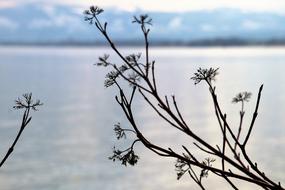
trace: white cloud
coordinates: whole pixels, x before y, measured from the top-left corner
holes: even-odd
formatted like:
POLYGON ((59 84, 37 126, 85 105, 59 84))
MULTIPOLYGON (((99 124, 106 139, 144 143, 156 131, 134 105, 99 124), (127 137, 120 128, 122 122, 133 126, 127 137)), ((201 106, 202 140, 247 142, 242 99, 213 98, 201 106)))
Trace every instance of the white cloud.
POLYGON ((51 17, 55 15, 55 7, 51 5, 42 5, 41 8, 47 15, 51 17))
POLYGON ((0 27, 3 28, 12 29, 12 30, 17 28, 18 26, 19 25, 15 22, 9 19, 4 17, 0 17, 0 27))
POLYGON ((16 3, 12 1, 5 0, 1 0, 0 3, 0 9, 3 8, 7 8, 16 6, 16 3))
POLYGON ((76 29, 78 25, 79 26, 77 22, 76 24, 77 19, 76 17, 62 14, 60 15, 56 15, 55 17, 51 17, 47 19, 35 19, 30 22, 29 27, 30 28, 38 28, 55 27, 62 27, 67 26, 65 27, 70 27, 76 25, 74 26, 77 26, 72 28, 76 29))
POLYGON ((47 18, 35 18, 32 20, 30 22, 28 26, 31 29, 35 29, 51 27, 65 27, 69 28, 73 27, 74 29, 78 29, 77 25, 80 26, 79 22, 78 24, 79 19, 76 15, 70 14, 65 14, 57 10, 55 6, 50 4, 42 4, 38 7, 47 15, 47 18))
POLYGON ((211 10, 219 8, 230 8, 239 9, 245 11, 271 12, 285 14, 285 0, 236 0, 238 1, 230 0, 178 0, 143 0, 139 1, 131 0, 72 0, 60 0, 62 1, 54 0, 5 0, 1 0, 0 3, 0 8, 2 3, 4 5, 9 5, 15 3, 30 3, 53 4, 66 4, 75 6, 79 6, 83 8, 87 8, 91 5, 96 5, 104 8, 109 7, 114 7, 125 10, 132 11, 139 9, 146 11, 156 11, 175 12, 179 12, 201 10, 211 10))
POLYGON ((67 15, 62 15, 64 14, 56 16, 55 20, 54 18, 53 20, 56 26, 64 26, 68 25, 77 20, 77 18, 73 16, 67 15))
POLYGON ((182 18, 180 17, 177 17, 173 18, 171 21, 170 19, 169 25, 168 23, 169 28, 174 29, 176 29, 182 26, 182 18))
MULTIPOLYGON (((107 7, 116 7, 124 10, 133 11, 137 9, 141 9, 147 11, 151 11, 180 12, 198 10, 212 10, 218 8, 232 8, 239 9, 245 11, 255 11, 276 12, 285 14, 285 0, 273 0, 275 1, 269 0, 240 0, 236 1, 226 0, 214 0, 216 1, 210 0, 180 0, 177 3, 177 0, 155 0, 157 1, 149 0, 138 1, 130 0, 103 0, 105 1, 99 0, 62 0, 59 2, 66 4, 76 5, 84 7, 87 7, 91 5, 97 5, 104 8, 107 7)), ((58 4, 59 1, 55 0, 51 0, 48 2, 52 2, 58 4)))
POLYGON ((66 14, 56 9, 58 8, 54 6, 56 5, 51 4, 47 4, 43 3, 45 4, 41 4, 37 7, 40 8, 47 16, 47 18, 36 18, 36 17, 30 21, 28 27, 31 29, 35 29, 51 27, 65 27, 69 28, 73 27, 74 29, 78 29, 79 25, 80 27, 78 15, 77 17, 74 10, 74 14, 66 14))
POLYGON ((242 22, 242 27, 245 29, 252 30, 256 30, 262 28, 262 24, 258 22, 250 20, 246 20, 242 22))

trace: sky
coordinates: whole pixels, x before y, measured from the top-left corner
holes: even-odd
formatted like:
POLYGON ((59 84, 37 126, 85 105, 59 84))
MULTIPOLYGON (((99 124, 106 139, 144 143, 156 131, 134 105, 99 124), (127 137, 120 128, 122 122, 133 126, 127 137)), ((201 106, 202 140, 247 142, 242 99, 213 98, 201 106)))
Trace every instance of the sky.
POLYGON ((176 12, 194 11, 205 10, 212 10, 220 8, 230 8, 237 9, 248 12, 269 12, 281 14, 285 14, 285 0, 139 0, 76 0, 18 0, 0 0, 0 7, 10 7, 27 3, 32 3, 55 4, 68 5, 76 7, 87 7, 91 5, 97 5, 104 8, 113 7, 120 9, 129 11, 133 11, 138 9, 148 11, 176 12))
POLYGON ((110 31, 113 37, 119 40, 128 40, 137 39, 141 32, 133 26, 132 21, 133 15, 137 15, 143 13, 147 13, 153 18, 152 35, 153 39, 184 41, 200 39, 232 38, 251 39, 258 40, 285 39, 285 0, 0 0, 0 42, 11 41, 68 41, 95 40, 94 33, 84 19, 83 11, 87 9, 92 5, 96 5, 106 10, 100 17, 103 20, 107 21, 110 31))

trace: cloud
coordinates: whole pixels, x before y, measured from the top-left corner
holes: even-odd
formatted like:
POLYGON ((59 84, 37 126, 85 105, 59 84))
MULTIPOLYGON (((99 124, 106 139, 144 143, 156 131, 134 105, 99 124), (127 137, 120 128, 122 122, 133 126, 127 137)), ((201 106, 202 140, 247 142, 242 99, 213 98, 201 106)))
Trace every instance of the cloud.
POLYGON ((262 24, 258 22, 251 20, 247 20, 243 21, 241 25, 244 29, 251 30, 256 30, 262 28, 262 24))
POLYGON ((28 28, 33 29, 39 29, 44 28, 65 27, 67 30, 72 28, 73 32, 75 30, 79 30, 81 26, 81 19, 76 13, 70 12, 60 11, 62 10, 53 5, 49 5, 45 4, 38 7, 44 12, 46 16, 41 18, 36 18, 38 17, 33 18, 29 23, 28 28))
POLYGON ((9 19, 5 17, 0 17, 0 27, 3 28, 14 30, 15 29, 18 27, 18 24, 12 20, 9 19))
MULTIPOLYGON (((271 0, 241 0, 237 1, 221 0, 198 0, 200 1, 194 0, 179 0, 178 4, 176 0, 155 0, 157 1, 149 0, 138 1, 128 0, 103 0, 105 1, 99 0, 87 0, 83 1, 77 0, 78 1, 70 0, 62 0, 61 3, 83 6, 97 5, 103 7, 116 7, 124 10, 133 11, 137 9, 141 9, 147 11, 152 11, 175 12, 180 12, 202 10, 211 10, 219 8, 232 8, 241 10, 245 11, 256 12, 254 11, 261 12, 276 12, 280 13, 285 14, 285 0, 274 0, 274 4, 271 0)), ((54 0, 49 1, 55 3, 59 1, 54 0)))
POLYGON ((42 5, 41 8, 47 15, 51 17, 55 15, 56 13, 55 7, 51 5, 42 5))
POLYGON ((28 27, 31 29, 38 29, 52 27, 50 28, 59 27, 72 28, 72 30, 80 29, 80 24, 76 21, 78 20, 77 17, 61 14, 63 15, 58 15, 55 17, 51 17, 47 19, 35 19, 31 21, 28 27))
POLYGON ((170 21, 168 25, 170 29, 176 29, 182 26, 182 18, 180 17, 176 17, 171 20, 170 21))
POLYGON ((0 9, 5 8, 13 7, 16 6, 16 3, 12 1, 5 0, 1 0, 0 3, 0 9))
MULTIPOLYGON (((138 9, 145 11, 152 11, 175 12, 195 11, 200 10, 212 10, 220 8, 231 8, 249 12, 272 12, 276 13, 285 14, 285 1, 283 0, 245 0, 232 1, 226 0, 198 0, 179 0, 179 4, 176 0, 155 0, 157 1, 149 0, 138 1, 130 0, 103 0, 105 1, 99 0, 60 0, 62 1, 54 0, 48 0, 50 1, 42 0, 10 0, 9 2, 26 3, 36 3, 53 5, 56 4, 75 6, 85 9, 91 5, 95 5, 99 6, 103 8, 109 8, 111 7, 129 11, 134 11, 138 9)), ((8 1, 0 0, 7 3, 8 1)))

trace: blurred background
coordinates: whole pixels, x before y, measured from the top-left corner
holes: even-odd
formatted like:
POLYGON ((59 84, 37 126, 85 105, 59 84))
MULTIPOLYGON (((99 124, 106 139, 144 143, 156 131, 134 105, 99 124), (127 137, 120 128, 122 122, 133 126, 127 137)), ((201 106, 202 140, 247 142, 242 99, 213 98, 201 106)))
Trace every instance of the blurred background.
MULTIPOLYGON (((130 135, 126 140, 117 141, 113 129, 115 123, 119 122, 127 128, 129 126, 114 98, 117 91, 112 88, 104 88, 105 71, 92 65, 105 53, 110 54, 110 60, 120 64, 120 58, 113 53, 95 27, 85 22, 83 12, 92 5, 97 5, 105 10, 100 16, 101 21, 107 21, 110 35, 124 55, 143 52, 143 36, 138 26, 132 23, 133 15, 149 14, 153 21, 150 34, 150 55, 152 60, 156 60, 156 72, 161 94, 170 95, 175 94, 186 121, 190 123, 193 130, 212 143, 220 144, 219 127, 215 118, 211 99, 205 85, 195 86, 190 78, 198 68, 219 67, 220 72, 215 83, 222 107, 235 131, 238 131, 239 106, 231 103, 232 98, 239 92, 248 91, 253 93, 251 101, 246 104, 245 128, 249 126, 259 86, 264 85, 259 115, 248 148, 250 155, 269 176, 276 181, 285 182, 284 148, 285 144, 284 114, 285 110, 285 80, 284 73, 285 47, 285 2, 281 0, 220 1, 204 0, 197 1, 187 0, 140 1, 122 0, 94 0, 90 1, 68 0, 0 0, 0 154, 4 156, 19 128, 22 113, 12 109, 15 99, 27 92, 32 92, 35 99, 40 99, 44 104, 38 112, 33 113, 33 119, 21 138, 12 155, 0 170, 0 188, 6 190, 92 190, 96 189, 115 190, 199 189, 186 174, 180 181, 176 181, 175 160, 162 158, 145 149, 141 144, 135 147, 140 159, 136 167, 126 167, 108 160, 114 145, 123 149, 128 147, 133 139, 130 135)), ((141 99, 136 99, 135 114, 141 128, 149 139, 164 147, 171 147, 179 152, 183 152, 182 144, 195 151, 191 140, 159 119, 141 99)), ((212 190, 229 189, 227 184, 210 174, 204 185, 212 190)), ((257 188, 239 181, 235 181, 244 190, 257 188)))
POLYGON ((91 44, 102 43, 105 41, 86 23, 84 23, 83 11, 92 5, 97 5, 105 9, 105 13, 101 17, 102 21, 108 21, 109 25, 109 30, 114 40, 126 43, 139 43, 140 29, 132 24, 133 16, 146 13, 153 17, 153 24, 151 37, 152 43, 167 44, 206 45, 223 43, 235 45, 250 44, 283 44, 285 40, 284 37, 285 28, 284 24, 285 4, 282 0, 277 0, 273 3, 268 0, 261 0, 230 2, 221 0, 213 2, 208 0, 194 1, 189 1, 183 0, 178 3, 171 0, 151 2, 151 0, 137 1, 120 0, 116 1, 75 1, 67 0, 59 2, 57 1, 33 0, 26 1, 20 0, 1 0, 0 5, 0 43, 57 44, 91 44))

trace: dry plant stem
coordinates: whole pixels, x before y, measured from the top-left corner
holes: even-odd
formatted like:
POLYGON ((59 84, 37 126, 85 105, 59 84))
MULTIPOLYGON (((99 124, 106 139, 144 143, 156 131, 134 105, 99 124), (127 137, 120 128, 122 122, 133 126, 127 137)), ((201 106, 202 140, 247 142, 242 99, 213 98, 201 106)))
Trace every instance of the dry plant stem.
MULTIPOLYGON (((145 138, 141 133, 136 126, 135 121, 132 115, 132 111, 131 106, 126 99, 126 98, 122 90, 120 90, 121 102, 119 102, 117 96, 116 99, 121 106, 123 111, 124 111, 126 116, 133 127, 137 133, 140 140, 140 136, 142 141, 142 142, 145 146, 158 154, 162 156, 173 157, 179 158, 189 162, 189 160, 185 160, 185 158, 173 152, 169 152, 169 151, 158 146, 152 144, 148 141, 145 138), (160 153, 162 152, 166 153, 164 154, 160 153)), ((194 134, 192 133, 191 133, 187 135, 189 135, 208 148, 215 152, 217 156, 219 156, 223 158, 229 163, 233 165, 245 173, 249 174, 249 176, 254 177, 254 180, 245 177, 240 175, 225 171, 210 167, 206 167, 200 163, 190 161, 190 163, 199 167, 208 169, 211 171, 219 173, 223 175, 223 174, 229 177, 233 177, 244 180, 261 185, 266 187, 267 184, 264 184, 258 177, 251 174, 246 170, 238 165, 233 161, 229 158, 224 155, 220 154, 220 152, 211 146, 194 134)), ((166 111, 170 112, 173 115, 169 110, 166 111)))
MULTIPOLYGON (((227 123, 225 117, 223 117, 220 107, 217 100, 216 96, 212 87, 210 83, 207 84, 210 86, 210 90, 213 98, 214 99, 214 103, 216 106, 218 110, 218 112, 223 121, 225 122, 227 129, 229 129, 233 139, 234 139, 235 143, 239 146, 245 159, 254 171, 256 171, 258 175, 271 184, 277 187, 278 185, 268 178, 266 177, 264 173, 260 171, 257 167, 257 165, 253 164, 253 163, 247 154, 246 149, 245 151, 245 146, 248 140, 251 133, 252 129, 254 125, 255 120, 258 114, 258 109, 260 101, 262 89, 263 89, 263 85, 261 85, 259 89, 258 96, 255 109, 250 127, 245 140, 243 144, 241 145, 238 141, 237 137, 235 137, 235 136, 231 130, 231 129, 227 123)), ((235 151, 234 151, 235 153, 237 152, 235 151)))
MULTIPOLYGON (((146 139, 138 129, 135 123, 132 113, 131 105, 126 100, 124 93, 120 90, 121 101, 118 100, 118 97, 116 97, 117 102, 121 105, 123 111, 124 111, 127 118, 137 133, 138 137, 145 146, 156 153, 161 156, 173 157, 181 159, 199 167, 209 169, 210 171, 218 173, 225 176, 232 177, 250 182, 258 184, 265 187, 269 185, 258 178, 259 177, 254 176, 254 179, 248 178, 234 173, 221 170, 211 167, 203 165, 201 163, 190 160, 185 159, 184 157, 175 153, 162 148, 158 146, 152 144, 148 141, 146 139)), ((201 139, 195 135, 191 133, 192 134, 188 134, 194 137, 193 138, 199 141, 203 144, 208 148, 213 150, 217 155, 217 156, 221 156, 223 158, 231 164, 243 171, 244 171, 243 168, 242 168, 230 159, 224 155, 222 155, 215 149, 209 145, 201 139)), ((245 173, 248 173, 247 169, 245 173)))
POLYGON ((2 160, 0 164, 0 167, 2 167, 2 166, 11 154, 13 152, 14 148, 16 145, 23 131, 28 124, 31 120, 31 117, 29 117, 30 108, 27 108, 24 113, 23 116, 21 126, 19 131, 11 146, 8 150, 6 154, 2 160))
MULTIPOLYGON (((234 156, 234 157, 239 163, 243 168, 247 169, 247 168, 243 162, 240 158, 239 154, 237 152, 233 147, 229 140, 229 137, 226 136, 227 126, 228 126, 226 118, 226 114, 225 113, 222 117, 220 114, 221 113, 217 99, 217 97, 215 93, 215 87, 211 87, 211 85, 210 88, 209 89, 212 96, 214 106, 215 110, 215 114, 219 124, 220 128, 222 132, 223 138, 223 148, 224 150, 227 145, 229 147, 231 151, 234 156), (222 123, 223 121, 223 125, 222 123)), ((222 164, 224 167, 224 160, 222 157, 222 164)), ((208 83, 208 85, 210 85, 212 84, 208 83)), ((236 142, 235 140, 235 144, 237 144, 236 142)), ((224 155, 226 154, 224 153, 223 153, 224 155)))
MULTIPOLYGON (((242 101, 242 108, 240 112, 240 121, 238 131, 237 138, 238 143, 239 141, 239 140, 242 128, 244 114, 245 114, 243 107, 244 107, 244 101, 242 101)), ((236 152, 237 144, 237 143, 235 143, 234 149, 236 152)))
POLYGON ((211 81, 206 78, 204 79, 208 85, 213 101, 216 116, 223 136, 222 143, 222 148, 214 147, 191 130, 184 119, 178 107, 175 97, 172 95, 172 103, 175 110, 175 114, 171 108, 167 96, 165 96, 165 100, 162 100, 157 90, 155 76, 154 62, 150 63, 149 60, 149 48, 148 37, 149 29, 146 29, 142 21, 141 24, 141 29, 144 35, 145 45, 146 63, 141 65, 145 67, 145 70, 141 69, 140 65, 133 66, 120 52, 109 37, 106 29, 107 23, 105 23, 103 28, 95 14, 96 25, 117 55, 127 64, 130 69, 140 76, 144 83, 139 84, 135 81, 130 80, 115 67, 114 67, 122 78, 134 86, 130 99, 126 98, 124 91, 116 80, 115 78, 115 83, 119 90, 119 96, 116 96, 116 100, 121 107, 126 117, 134 130, 138 138, 134 142, 140 141, 144 146, 160 156, 177 158, 185 163, 189 166, 188 171, 191 178, 198 184, 201 189, 206 189, 202 184, 202 176, 198 177, 191 166, 200 168, 203 170, 207 170, 225 179, 230 184, 233 189, 238 189, 232 181, 232 179, 236 179, 249 182, 257 185, 265 189, 283 190, 280 184, 277 184, 265 176, 265 174, 258 169, 257 164, 253 164, 245 149, 254 125, 257 115, 262 89, 263 86, 260 87, 257 100, 254 114, 244 142, 240 144, 240 134, 244 112, 242 107, 239 130, 237 135, 234 134, 226 118, 226 114, 223 113, 218 102, 215 92, 215 87, 213 87, 211 81), (187 156, 183 153, 179 154, 168 148, 164 148, 154 144, 147 139, 140 131, 135 121, 132 108, 132 103, 137 90, 149 106, 165 121, 171 126, 179 130, 192 138, 196 147, 200 150, 221 160, 221 168, 210 165, 206 165, 196 159, 194 155, 184 146, 182 146, 189 156, 187 156), (232 155, 228 155, 226 151, 228 146, 232 155), (244 159, 241 158, 238 152, 238 147, 241 152, 244 159), (246 164, 250 165, 253 170, 249 170, 246 164), (234 173, 231 168, 238 170, 234 173), (149 68, 151 68, 151 75, 149 75, 149 68))
MULTIPOLYGON (((118 50, 113 42, 112 42, 107 33, 106 30, 102 30, 102 31, 100 30, 101 32, 107 40, 110 45, 112 48, 121 59, 134 71, 139 75, 139 76, 144 77, 144 74, 139 71, 128 62, 125 58, 118 50)), ((100 26, 101 26, 100 22, 97 23, 99 23, 99 27, 100 26)), ((100 27, 97 28, 99 29, 101 28, 100 27)))
MULTIPOLYGON (((240 145, 238 146, 242 149, 245 145, 242 146, 238 141, 237 137, 234 134, 232 130, 227 122, 226 117, 222 112, 217 99, 217 94, 216 96, 215 91, 210 82, 207 82, 207 83, 209 86, 210 92, 212 96, 214 104, 218 114, 217 117, 221 118, 224 123, 226 129, 230 131, 231 136, 235 142, 235 144, 240 145)), ((259 90, 257 104, 256 102, 256 107, 254 115, 255 117, 252 123, 250 131, 251 129, 252 131, 253 124, 255 119, 257 115, 258 106, 260 101, 261 93, 263 85, 262 85, 259 90)), ((233 149, 233 150, 235 153, 237 152, 233 149)), ((249 131, 248 135, 248 137, 250 133, 249 131)), ((229 141, 228 144, 230 144, 229 141)))
POLYGON ((150 30, 149 29, 145 29, 144 25, 141 25, 141 30, 143 31, 145 42, 145 46, 146 62, 146 77, 148 77, 149 69, 149 45, 148 38, 148 34, 150 30))
MULTIPOLYGON (((243 99, 241 95, 240 97, 242 98, 238 99, 238 101, 241 101, 241 105, 240 118, 239 128, 238 129, 237 140, 239 143, 239 140, 242 128, 244 115, 245 113, 244 109, 244 105, 245 101, 249 101, 245 99, 245 94, 243 99)), ((237 143, 235 143, 234 149, 236 152, 237 144, 237 143)))
MULTIPOLYGON (((206 168, 213 172, 221 174, 223 176, 228 176, 224 177, 232 186, 236 188, 228 178, 229 177, 235 177, 241 179, 258 184, 266 188, 269 184, 264 183, 260 178, 251 173, 243 167, 240 166, 229 158, 211 146, 199 137, 192 133, 186 125, 185 127, 184 121, 181 121, 181 118, 177 118, 172 112, 169 108, 169 106, 165 105, 163 101, 160 98, 157 93, 151 85, 148 79, 146 83, 150 85, 149 87, 151 90, 151 95, 153 95, 158 102, 158 104, 177 124, 177 125, 170 121, 158 111, 152 103, 146 97, 143 92, 139 89, 140 92, 148 103, 155 109, 155 111, 173 126, 184 132, 196 140, 215 154, 225 160, 236 168, 240 170, 251 178, 246 178, 242 176, 221 170, 214 168, 210 167, 208 168, 203 165, 202 167, 199 162, 195 162, 187 160, 186 161, 201 168, 206 168)), ((162 156, 167 156, 174 157, 182 159, 180 155, 177 154, 172 151, 170 152, 157 146, 152 144, 148 141, 141 135, 142 141, 144 145, 153 151, 162 156)), ((132 115, 132 111, 129 106, 127 109, 126 116, 129 115, 129 120, 133 127, 138 130, 132 115)), ((225 125, 229 127, 224 117, 223 118, 225 125)), ((126 106, 128 105, 125 101, 124 105, 126 106)), ((235 139, 237 138, 232 133, 235 139)), ((142 134, 138 131, 136 131, 140 134, 142 134)), ((220 110, 219 108, 218 106, 218 110, 220 110)), ((126 98, 121 98, 124 99, 126 98)))
POLYGON ((267 177, 266 177, 264 173, 259 170, 256 163, 254 165, 253 163, 249 157, 245 149, 246 145, 246 144, 248 141, 254 125, 254 123, 258 114, 258 109, 260 101, 262 89, 263 89, 263 85, 261 85, 259 91, 257 99, 257 101, 254 113, 253 112, 253 117, 246 137, 243 144, 241 145, 240 146, 241 150, 243 154, 243 155, 250 165, 253 170, 257 173, 265 180, 271 184, 275 186, 279 186, 279 185, 271 180, 267 177))
MULTIPOLYGON (((135 69, 125 58, 120 52, 112 41, 107 33, 107 27, 106 29, 107 24, 105 22, 104 29, 102 26, 97 17, 95 15, 96 25, 96 26, 106 39, 110 45, 111 47, 120 58, 134 71, 141 77, 144 79, 148 79, 149 60, 149 58, 148 51, 149 53, 148 46, 148 38, 149 28, 147 31, 142 25, 141 29, 143 30, 145 39, 146 47, 146 73, 143 73, 141 68, 138 66, 139 70, 135 69)), ((155 86, 154 67, 154 61, 152 64, 152 73, 154 85, 155 86)), ((147 91, 149 90, 143 89, 147 91)), ((146 81, 149 82, 149 80, 146 81)), ((124 79, 126 79, 125 77, 124 79)))
MULTIPOLYGON (((178 126, 169 121, 168 122, 173 126, 185 132, 196 140, 215 153, 216 155, 221 157, 229 163, 231 164, 251 177, 254 179, 246 178, 243 176, 238 175, 231 172, 227 172, 222 170, 215 169, 211 167, 208 168, 203 165, 203 167, 201 167, 200 163, 195 162, 193 163, 190 162, 192 164, 202 168, 206 168, 210 170, 211 171, 230 177, 235 177, 241 179, 258 184, 265 187, 269 184, 266 184, 261 181, 259 177, 258 177, 250 173, 242 167, 241 167, 224 155, 221 155, 219 151, 212 147, 200 138, 188 130, 187 131, 188 127, 184 125, 184 123, 180 121, 164 103, 160 98, 157 93, 151 85, 148 79, 149 78, 143 78, 148 80, 145 82, 151 86, 148 87, 152 90, 151 93, 157 100, 161 108, 168 113, 173 120, 178 124, 178 126), (181 125, 181 128, 177 127, 181 125)), ((163 149, 160 147, 154 145, 149 142, 141 135, 142 141, 143 144, 151 150, 162 156, 167 156, 174 157, 182 159, 181 156, 173 152, 170 152, 165 149, 163 149)), ((133 127, 135 128, 138 134, 141 134, 138 130, 135 124, 135 122, 132 115, 132 111, 129 106, 127 109, 123 109, 123 110, 127 110, 125 113, 133 127)), ((140 92, 150 105, 155 109, 157 113, 160 113, 155 107, 146 97, 140 89, 139 90, 140 92)), ((127 106, 128 105, 126 101, 123 101, 125 106, 127 106)), ((163 119, 167 120, 166 117, 162 116, 162 114, 159 115, 163 117, 163 119)), ((227 120, 223 119, 227 127, 226 121, 227 120)), ((121 100, 125 100, 124 95, 121 100)), ((230 182, 234 188, 234 185, 228 180, 229 184, 230 182)), ((140 139, 140 136, 137 137, 140 139)), ((189 160, 185 160, 187 161, 189 162, 189 160)))
MULTIPOLYGON (((223 132, 223 139, 222 154, 225 155, 226 155, 226 149, 225 151, 226 145, 226 138, 227 140, 226 131, 226 127, 224 123, 223 132)), ((222 169, 224 172, 225 168, 225 161, 223 157, 222 159, 222 169)), ((225 113, 224 118, 226 118, 226 114, 225 113)))
POLYGON ((154 69, 155 61, 153 61, 151 65, 152 69, 152 78, 153 82, 154 90, 157 91, 156 81, 155 77, 155 73, 154 69))
MULTIPOLYGON (((25 109, 22 120, 20 129, 19 130, 11 146, 8 150, 4 157, 3 158, 0 163, 0 167, 2 167, 4 163, 5 163, 8 158, 12 153, 13 152, 16 145, 25 128, 29 123, 31 121, 32 117, 29 116, 31 108, 35 110, 36 110, 36 106, 43 105, 39 102, 35 104, 31 105, 29 104, 33 102, 27 102, 28 104, 27 106, 23 104, 21 104, 22 108, 26 107, 25 108, 25 109)), ((22 109, 20 108, 15 108, 18 109, 22 109)), ((31 97, 31 94, 30 95, 31 97)))
POLYGON ((121 97, 121 101, 119 101, 117 97, 116 99, 117 101, 121 107, 125 114, 127 118, 137 133, 137 136, 145 146, 146 147, 157 154, 161 156, 168 157, 178 158, 190 164, 198 167, 207 169, 215 173, 229 177, 231 177, 242 180, 257 184, 265 187, 269 187, 273 188, 268 184, 266 183, 261 180, 257 180, 253 179, 237 174, 227 171, 220 170, 220 169, 204 165, 202 163, 188 159, 179 154, 178 154, 173 151, 168 150, 161 147, 153 144, 148 141, 142 134, 138 128, 136 124, 132 112, 131 105, 127 103, 125 104, 123 100, 124 100, 126 95, 122 94, 120 95, 125 97, 121 97))
POLYGON ((127 78, 116 66, 113 66, 113 67, 119 74, 123 79, 127 81, 131 84, 139 88, 140 89, 141 89, 149 93, 153 93, 152 92, 144 87, 145 86, 139 85, 139 84, 132 81, 127 78))
POLYGON ((38 100, 34 102, 32 98, 32 93, 25 93, 27 94, 23 94, 23 96, 24 100, 23 100, 19 98, 16 100, 15 101, 15 105, 12 107, 15 109, 24 109, 24 112, 21 124, 21 126, 11 146, 3 158, 0 163, 0 167, 4 166, 3 165, 14 150, 15 147, 23 131, 29 123, 31 121, 32 117, 30 117, 30 110, 37 111, 37 107, 43 105, 40 101, 41 100, 38 100))
POLYGON ((194 171, 190 165, 189 167, 189 172, 188 172, 190 176, 196 184, 198 184, 199 187, 203 190, 205 190, 205 188, 202 183, 199 179, 194 171))
POLYGON ((261 85, 259 91, 256 105, 255 110, 253 114, 253 117, 251 122, 250 127, 247 134, 243 144, 242 147, 245 147, 247 142, 248 142, 250 135, 252 131, 252 129, 254 125, 256 118, 258 114, 258 109, 260 101, 261 94, 263 87, 263 85, 261 85))

